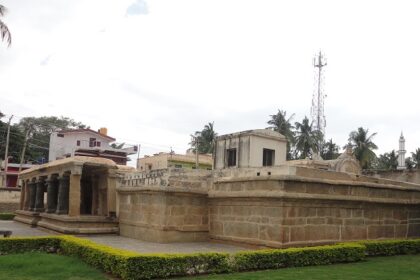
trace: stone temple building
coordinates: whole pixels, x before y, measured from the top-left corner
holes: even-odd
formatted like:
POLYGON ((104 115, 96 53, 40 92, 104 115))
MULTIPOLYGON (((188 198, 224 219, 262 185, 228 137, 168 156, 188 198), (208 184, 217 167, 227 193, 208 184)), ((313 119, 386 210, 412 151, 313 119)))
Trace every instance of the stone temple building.
POLYGON ((362 175, 358 163, 349 150, 335 161, 286 161, 286 140, 281 134, 268 130, 250 130, 221 136, 216 139, 213 170, 190 170, 173 168, 145 171, 140 171, 117 165, 110 160, 84 157, 77 157, 60 160, 25 171, 22 175, 23 181, 20 209, 17 213, 16 220, 36 226, 67 233, 118 233, 123 236, 156 242, 180 242, 214 240, 248 244, 264 247, 284 247, 323 244, 354 240, 420 237, 420 184, 362 175))

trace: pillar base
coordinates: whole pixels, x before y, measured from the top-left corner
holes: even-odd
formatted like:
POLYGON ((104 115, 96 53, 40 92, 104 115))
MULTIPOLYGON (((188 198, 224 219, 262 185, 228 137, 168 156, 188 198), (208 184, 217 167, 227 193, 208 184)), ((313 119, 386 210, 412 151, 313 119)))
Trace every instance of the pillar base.
POLYGON ((56 209, 48 209, 44 212, 49 213, 56 213, 56 209))
POLYGON ((59 215, 66 214, 68 214, 68 210, 57 210, 55 213, 59 215))
POLYGON ((32 211, 37 212, 44 212, 45 210, 45 208, 36 208, 32 211))

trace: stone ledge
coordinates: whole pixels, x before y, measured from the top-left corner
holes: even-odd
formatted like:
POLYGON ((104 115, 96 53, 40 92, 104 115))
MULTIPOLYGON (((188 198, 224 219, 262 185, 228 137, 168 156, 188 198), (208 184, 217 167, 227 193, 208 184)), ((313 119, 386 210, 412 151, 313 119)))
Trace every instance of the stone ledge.
POLYGON ((8 191, 17 192, 21 192, 21 188, 17 187, 0 187, 0 191, 8 191))
POLYGON ((209 198, 258 198, 289 199, 321 200, 347 201, 351 201, 373 203, 391 204, 412 205, 420 205, 420 199, 416 200, 409 200, 386 198, 374 198, 360 197, 345 195, 312 194, 310 193, 292 193, 281 191, 209 191, 209 198))
POLYGON ((111 227, 97 228, 93 227, 85 228, 75 228, 56 225, 52 223, 45 221, 40 220, 37 225, 41 227, 45 228, 62 233, 67 234, 114 234, 119 232, 119 228, 117 227, 111 227))
POLYGON ((386 179, 378 179, 378 183, 360 180, 337 180, 317 178, 311 177, 307 177, 292 175, 272 175, 268 176, 254 176, 250 177, 228 178, 219 178, 214 180, 215 185, 222 183, 242 182, 255 181, 295 181, 300 182, 323 183, 333 185, 356 186, 362 186, 376 188, 392 189, 403 190, 410 190, 420 192, 420 185, 412 183, 402 182, 387 180, 391 183, 387 184, 383 182, 384 183, 379 183, 380 180, 384 181, 386 179), (398 183, 399 185, 395 185, 398 183))
POLYGON ((117 192, 129 192, 127 193, 134 192, 157 192, 174 193, 178 193, 194 195, 200 195, 207 196, 208 191, 206 190, 201 190, 194 188, 195 189, 183 188, 174 187, 154 186, 141 186, 137 187, 117 187, 117 192))
POLYGON ((40 216, 46 218, 56 220, 63 222, 71 222, 86 223, 90 223, 95 222, 104 223, 117 224, 119 220, 112 218, 114 219, 110 219, 106 217, 102 216, 83 215, 79 216, 74 216, 62 215, 47 213, 38 213, 40 216))
POLYGON ((208 225, 193 226, 187 225, 189 226, 180 226, 180 227, 160 225, 154 225, 147 223, 136 222, 125 220, 121 220, 120 218, 119 224, 122 225, 126 225, 139 227, 146 228, 163 231, 169 231, 190 232, 209 232, 208 225))

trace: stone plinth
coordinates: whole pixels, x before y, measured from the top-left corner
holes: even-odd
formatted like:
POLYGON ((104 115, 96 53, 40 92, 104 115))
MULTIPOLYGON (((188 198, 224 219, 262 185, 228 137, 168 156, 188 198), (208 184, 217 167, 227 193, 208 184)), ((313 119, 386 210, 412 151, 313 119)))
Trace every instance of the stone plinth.
POLYGON ((179 189, 174 189, 155 187, 151 186, 147 187, 118 188, 119 200, 119 223, 121 235, 148 241, 165 243, 166 242, 180 242, 203 241, 208 240, 208 217, 207 194, 197 191, 188 191, 179 189))
POLYGON ((73 217, 65 215, 61 215, 49 213, 40 213, 40 219, 37 223, 37 226, 45 228, 62 233, 67 234, 113 234, 118 233, 118 222, 116 219, 112 219, 100 216, 83 216, 73 217))
POLYGON ((417 185, 380 180, 376 181, 356 176, 339 175, 334 181, 332 172, 316 170, 305 170, 298 167, 297 174, 255 177, 219 178, 215 181, 209 194, 210 222, 210 238, 273 247, 304 246, 358 240, 420 237, 420 190, 417 185))

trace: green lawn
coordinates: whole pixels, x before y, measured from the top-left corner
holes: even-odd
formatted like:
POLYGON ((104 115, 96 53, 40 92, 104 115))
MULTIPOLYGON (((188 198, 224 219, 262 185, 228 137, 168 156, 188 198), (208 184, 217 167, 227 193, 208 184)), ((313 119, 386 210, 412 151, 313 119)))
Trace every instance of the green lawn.
POLYGON ((409 255, 407 256, 381 257, 371 258, 366 261, 357 263, 320 266, 292 268, 283 269, 241 273, 183 278, 188 280, 197 279, 195 280, 226 279, 234 279, 243 280, 248 279, 271 280, 344 280, 409 280, 420 280, 420 255, 409 255))
POLYGON ((17 280, 57 280, 86 280, 107 279, 106 275, 99 271, 87 265, 80 260, 70 257, 52 254, 38 253, 25 253, 23 254, 19 254, 0 256, 0 279, 17 280))

